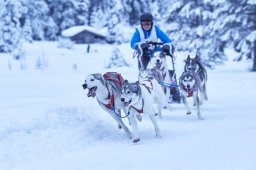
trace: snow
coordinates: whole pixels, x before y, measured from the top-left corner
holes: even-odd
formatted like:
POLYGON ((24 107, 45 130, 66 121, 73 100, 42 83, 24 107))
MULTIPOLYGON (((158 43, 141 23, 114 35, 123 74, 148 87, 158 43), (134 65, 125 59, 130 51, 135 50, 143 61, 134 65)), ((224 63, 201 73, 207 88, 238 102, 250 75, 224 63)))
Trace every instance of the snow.
POLYGON ((85 26, 86 25, 82 26, 74 26, 62 31, 62 35, 66 37, 71 37, 85 30, 100 36, 105 37, 106 37, 106 33, 102 30, 98 30, 95 28, 89 26, 85 26))
MULTIPOLYGON (((25 45, 26 57, 26 69, 20 70, 17 61, 12 61, 8 54, 0 54, 0 135, 0 170, 8 170, 88 170, 139 170, 143 169, 152 170, 196 170, 254 170, 256 166, 256 129, 255 98, 256 92, 253 88, 256 86, 255 73, 249 72, 248 67, 252 64, 247 62, 232 63, 233 53, 229 54, 230 60, 223 66, 219 66, 214 70, 208 70, 208 92, 209 100, 201 106, 201 112, 205 119, 201 121, 197 120, 195 107, 192 111, 192 115, 187 116, 183 104, 173 104, 173 111, 163 110, 163 119, 158 121, 163 137, 159 139, 155 138, 153 127, 147 115, 143 116, 143 121, 138 124, 141 142, 135 145, 128 139, 123 131, 118 129, 115 121, 99 107, 96 100, 86 96, 87 91, 82 90, 82 85, 86 76, 91 73, 104 73, 108 71, 116 71, 121 73, 123 77, 135 82, 137 78, 137 64, 136 59, 132 59, 132 51, 127 43, 118 47, 131 67, 105 69, 106 64, 112 52, 112 45, 96 44, 91 45, 91 53, 86 53, 86 45, 75 45, 72 50, 57 48, 57 42, 35 42, 25 45), (44 69, 36 69, 35 67, 38 56, 43 56, 48 60, 48 66, 44 69), (12 70, 8 70, 8 59, 12 65, 12 70), (77 65, 76 69, 72 68, 75 63, 77 65)), ((176 68, 178 76, 181 74, 187 53, 179 52, 177 56, 176 68)), ((126 118, 124 121, 131 130, 126 118)))

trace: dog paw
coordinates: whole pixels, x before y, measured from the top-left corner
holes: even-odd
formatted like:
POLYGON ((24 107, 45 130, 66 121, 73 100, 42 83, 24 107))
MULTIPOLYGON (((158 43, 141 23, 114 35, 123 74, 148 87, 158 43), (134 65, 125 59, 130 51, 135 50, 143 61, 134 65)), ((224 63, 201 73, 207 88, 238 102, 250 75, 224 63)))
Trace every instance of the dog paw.
POLYGON ((134 138, 133 143, 137 143, 141 140, 138 138, 136 139, 135 140, 134 138))
POLYGON ((156 137, 157 138, 162 138, 161 134, 157 134, 156 137))

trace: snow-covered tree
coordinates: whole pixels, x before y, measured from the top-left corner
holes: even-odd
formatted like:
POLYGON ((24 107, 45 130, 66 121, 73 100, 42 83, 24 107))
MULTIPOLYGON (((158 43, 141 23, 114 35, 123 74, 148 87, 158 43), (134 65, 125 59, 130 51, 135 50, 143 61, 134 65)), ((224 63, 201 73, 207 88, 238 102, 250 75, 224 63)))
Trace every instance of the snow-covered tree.
POLYGON ((121 35, 121 31, 117 26, 120 22, 120 4, 117 3, 113 0, 111 0, 109 6, 109 16, 108 16, 106 25, 108 29, 109 34, 108 35, 107 40, 109 43, 113 43, 117 42, 117 41, 119 37, 119 41, 121 41, 120 39, 121 35))
POLYGON ((0 44, 0 51, 12 53, 14 58, 19 60, 22 55, 21 54, 17 52, 22 52, 22 44, 21 40, 22 36, 21 34, 20 19, 22 15, 22 11, 25 7, 23 5, 21 1, 11 0, 5 0, 2 5, 0 16, 1 20, 0 21, 0 35, 1 39, 0 44))
POLYGON ((33 39, 36 40, 45 40, 43 39, 50 40, 56 40, 56 36, 58 31, 58 27, 51 16, 48 14, 50 14, 50 10, 45 0, 33 0, 35 1, 26 0, 26 4, 28 8, 28 12, 26 14, 25 19, 30 21, 33 34, 33 39))
POLYGON ((128 16, 127 22, 132 25, 138 24, 139 23, 139 19, 140 15, 144 12, 150 12, 152 8, 150 7, 154 5, 154 3, 153 5, 154 0, 146 0, 148 1, 140 0, 121 0, 121 3, 123 7, 123 14, 124 16, 128 16))
POLYGON ((170 25, 170 26, 168 31, 175 41, 176 49, 193 51, 200 55, 204 63, 210 67, 215 65, 217 63, 225 61, 227 57, 224 52, 226 47, 232 47, 237 50, 239 50, 237 45, 248 35, 255 29, 255 12, 255 5, 249 5, 247 0, 238 0, 234 1, 226 0, 215 1, 207 0, 196 0, 190 1, 185 0, 181 1, 174 1, 172 7, 168 9, 169 17, 167 21, 170 25))
POLYGON ((103 8, 98 7, 100 6, 96 6, 92 9, 92 13, 90 17, 90 24, 91 26, 99 29, 104 27, 105 25, 106 27, 107 17, 107 16, 102 9, 103 8))
POLYGON ((76 13, 77 13, 75 17, 75 21, 76 25, 87 25, 88 21, 89 15, 88 9, 90 5, 90 1, 88 0, 77 0, 73 1, 76 13))
POLYGON ((63 30, 72 26, 76 25, 75 21, 76 21, 77 12, 75 9, 74 0, 55 0, 53 1, 47 0, 48 1, 47 3, 50 9, 50 14, 52 17, 54 21, 58 26, 59 30, 58 29, 57 35, 60 35, 62 30, 63 30))
POLYGON ((25 41, 32 43, 33 39, 32 37, 33 37, 32 29, 31 24, 29 19, 26 19, 24 25, 22 29, 22 36, 25 41))
POLYGON ((129 66, 129 65, 125 60, 118 47, 116 45, 113 49, 111 56, 106 67, 107 68, 111 68, 120 67, 129 66))

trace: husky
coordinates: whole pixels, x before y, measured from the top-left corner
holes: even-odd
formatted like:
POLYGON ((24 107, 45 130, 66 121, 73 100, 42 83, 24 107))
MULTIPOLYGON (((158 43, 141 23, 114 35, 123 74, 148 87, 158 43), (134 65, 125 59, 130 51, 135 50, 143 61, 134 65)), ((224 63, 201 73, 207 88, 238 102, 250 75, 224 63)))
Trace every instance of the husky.
POLYGON ((201 115, 200 110, 198 93, 201 87, 200 84, 200 79, 198 75, 195 72, 191 71, 187 71, 183 72, 179 79, 179 83, 181 95, 181 99, 185 106, 187 111, 187 115, 191 114, 191 110, 188 104, 187 98, 189 97, 193 97, 193 103, 195 107, 196 105, 197 111, 197 116, 199 120, 203 120, 203 118, 201 115))
POLYGON ((184 67, 184 71, 192 71, 196 73, 200 80, 200 89, 199 87, 200 93, 200 104, 203 104, 204 100, 207 101, 208 99, 206 87, 207 78, 207 74, 206 70, 203 65, 202 65, 198 56, 197 57, 197 54, 195 58, 190 58, 189 54, 188 56, 184 67))
POLYGON ((171 108, 165 95, 161 85, 157 82, 163 82, 161 74, 158 70, 154 69, 149 69, 143 70, 145 69, 141 69, 139 73, 139 83, 151 89, 154 97, 154 101, 157 105, 158 113, 157 113, 161 119, 162 118, 161 109, 164 108, 168 108, 170 111, 171 109, 171 108))
POLYGON ((172 86, 171 88, 174 78, 173 76, 172 78, 171 72, 172 71, 168 70, 168 67, 166 59, 166 54, 162 51, 156 51, 153 55, 151 62, 152 68, 157 70, 161 73, 162 81, 158 83, 161 83, 162 87, 167 99, 169 102, 170 104, 172 101, 173 94, 172 90, 172 86))
POLYGON ((122 85, 124 80, 120 73, 113 72, 108 72, 103 75, 99 73, 93 74, 88 75, 85 80, 85 83, 82 85, 84 90, 88 88, 88 92, 87 96, 90 97, 96 97, 99 105, 101 106, 101 108, 107 112, 117 121, 119 129, 123 128, 123 129, 129 138, 131 138, 131 134, 129 130, 125 125, 122 120, 121 114, 121 110, 123 110, 127 115, 127 113, 120 99, 120 94, 122 85))
POLYGON ((140 141, 140 139, 138 133, 137 122, 135 118, 136 114, 140 114, 145 113, 149 115, 150 119, 153 123, 156 134, 156 137, 159 138, 161 137, 160 130, 156 119, 155 114, 156 113, 153 107, 154 98, 152 94, 153 92, 151 89, 144 85, 139 83, 139 81, 138 81, 134 83, 129 83, 128 80, 125 80, 122 87, 121 94, 121 100, 126 108, 127 109, 130 121, 133 131, 133 143, 136 143, 140 141))

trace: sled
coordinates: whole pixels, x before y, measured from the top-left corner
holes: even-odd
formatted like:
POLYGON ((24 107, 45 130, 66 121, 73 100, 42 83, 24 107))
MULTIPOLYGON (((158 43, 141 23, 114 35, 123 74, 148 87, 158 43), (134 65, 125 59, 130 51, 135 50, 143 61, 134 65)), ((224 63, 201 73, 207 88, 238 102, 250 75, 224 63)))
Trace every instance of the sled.
MULTIPOLYGON (((167 87, 165 88, 170 88, 170 94, 169 98, 171 99, 170 103, 181 103, 180 91, 179 88, 176 76, 176 72, 174 64, 174 59, 173 52, 171 55, 165 54, 171 57, 171 66, 172 68, 168 70, 169 72, 169 76, 171 80, 171 83, 159 82, 160 85, 167 87)), ((151 47, 149 48, 148 49, 147 54, 151 59, 153 55, 155 51, 160 51, 164 50, 162 48, 164 44, 160 42, 154 42, 150 41, 146 43, 151 47)), ((167 64, 169 67, 168 63, 167 64)))

